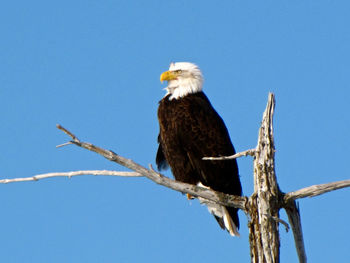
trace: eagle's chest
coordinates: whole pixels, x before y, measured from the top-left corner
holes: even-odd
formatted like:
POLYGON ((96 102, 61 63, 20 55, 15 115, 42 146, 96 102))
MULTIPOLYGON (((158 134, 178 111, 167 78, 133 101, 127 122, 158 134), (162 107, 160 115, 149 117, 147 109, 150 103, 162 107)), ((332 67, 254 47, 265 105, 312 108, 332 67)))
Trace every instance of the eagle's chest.
POLYGON ((186 130, 190 129, 193 125, 194 115, 195 114, 189 102, 185 100, 181 101, 182 100, 176 101, 163 101, 160 105, 158 111, 158 116, 161 132, 161 133, 165 133, 172 138, 180 135, 186 130))

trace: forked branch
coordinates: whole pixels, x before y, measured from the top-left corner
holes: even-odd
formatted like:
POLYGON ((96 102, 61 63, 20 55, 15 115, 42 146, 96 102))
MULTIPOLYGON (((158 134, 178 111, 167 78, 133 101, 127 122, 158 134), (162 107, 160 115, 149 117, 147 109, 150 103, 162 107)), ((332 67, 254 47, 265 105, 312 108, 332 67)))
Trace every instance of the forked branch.
POLYGON ((152 168, 148 169, 142 166, 131 160, 116 154, 112 151, 101 148, 90 143, 83 142, 78 139, 74 134, 66 129, 60 125, 57 125, 57 128, 61 130, 71 137, 71 143, 83 148, 97 153, 109 160, 115 162, 140 174, 144 176, 158 184, 162 185, 182 193, 187 193, 195 197, 201 197, 209 200, 215 202, 228 206, 232 206, 247 211, 248 197, 235 196, 222 193, 201 187, 176 181, 162 175, 162 174, 155 172, 152 168))

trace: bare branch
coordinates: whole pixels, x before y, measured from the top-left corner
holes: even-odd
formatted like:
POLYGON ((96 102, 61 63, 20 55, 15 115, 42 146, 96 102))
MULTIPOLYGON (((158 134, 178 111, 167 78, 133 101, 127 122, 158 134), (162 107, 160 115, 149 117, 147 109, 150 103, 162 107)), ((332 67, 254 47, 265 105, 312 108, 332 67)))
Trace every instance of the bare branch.
POLYGON ((79 139, 72 133, 59 124, 57 124, 56 127, 61 130, 65 133, 72 138, 73 141, 78 141, 79 143, 79 139))
POLYGON ((72 142, 67 142, 56 146, 56 148, 64 147, 65 146, 73 144, 72 142))
POLYGON ((306 263, 307 261, 303 237, 302 228, 299 209, 299 208, 294 200, 288 203, 288 204, 285 208, 285 209, 287 213, 288 217, 293 233, 296 248, 299 260, 300 263, 306 263))
POLYGON ((289 232, 289 226, 287 222, 277 217, 270 217, 273 219, 277 222, 283 224, 285 227, 286 232, 289 232))
POLYGON ((72 143, 78 146, 97 153, 109 160, 115 162, 140 174, 144 176, 158 184, 165 186, 172 189, 183 193, 187 193, 195 197, 201 197, 209 200, 215 202, 228 206, 236 207, 246 212, 248 211, 248 197, 235 196, 222 193, 218 192, 208 189, 197 186, 176 181, 166 177, 161 174, 154 171, 153 168, 148 169, 138 164, 131 160, 116 154, 112 151, 101 148, 90 143, 82 142, 72 133, 60 125, 56 127, 64 132, 72 138, 72 143))
POLYGON ((295 200, 300 198, 311 197, 317 196, 331 191, 347 187, 350 187, 350 180, 342 180, 344 181, 339 181, 330 183, 315 185, 300 189, 300 190, 295 191, 285 194, 284 198, 284 202, 287 203, 290 201, 295 200))
POLYGON ((201 159, 206 160, 226 160, 235 159, 240 157, 249 155, 251 156, 255 156, 256 150, 257 149, 251 149, 241 152, 235 154, 230 156, 214 157, 204 157, 201 159))
POLYGON ((74 176, 88 175, 103 176, 114 176, 135 177, 139 177, 144 176, 139 173, 135 172, 114 171, 102 170, 85 170, 83 171, 62 172, 41 174, 30 177, 19 178, 7 179, 2 179, 1 178, 0 183, 4 184, 16 182, 38 181, 38 180, 56 177, 66 177, 70 178, 74 176))

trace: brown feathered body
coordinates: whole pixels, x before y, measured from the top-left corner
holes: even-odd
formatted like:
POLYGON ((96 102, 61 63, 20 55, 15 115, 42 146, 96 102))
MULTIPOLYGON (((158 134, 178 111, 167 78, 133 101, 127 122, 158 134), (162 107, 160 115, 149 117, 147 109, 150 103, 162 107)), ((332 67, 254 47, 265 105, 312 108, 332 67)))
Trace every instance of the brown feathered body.
MULTIPOLYGON (((212 106, 205 94, 201 91, 196 93, 189 94, 178 99, 169 99, 170 94, 166 96, 159 102, 158 115, 160 129, 160 133, 158 138, 159 146, 157 154, 156 161, 159 171, 165 168, 169 165, 176 180, 196 185, 199 183, 214 190, 225 193, 235 195, 241 195, 242 192, 236 159, 231 160, 211 161, 202 159, 203 157, 220 156, 227 156, 235 154, 235 150, 232 144, 226 127, 222 119, 212 106)), ((239 227, 239 221, 236 208, 226 207, 227 211, 237 228, 239 227)), ((221 227, 225 228, 224 218, 213 213, 221 227)))

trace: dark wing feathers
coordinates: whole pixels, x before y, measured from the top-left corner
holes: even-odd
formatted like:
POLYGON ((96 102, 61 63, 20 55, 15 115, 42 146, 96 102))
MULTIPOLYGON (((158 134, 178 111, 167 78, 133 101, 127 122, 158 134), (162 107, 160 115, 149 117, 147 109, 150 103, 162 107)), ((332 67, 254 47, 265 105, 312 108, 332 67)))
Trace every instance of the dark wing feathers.
POLYGON ((163 149, 162 146, 160 139, 160 135, 159 134, 158 139, 159 146, 158 148, 156 158, 156 162, 158 170, 160 171, 168 169, 169 165, 164 155, 163 149))
POLYGON ((222 119, 212 107, 209 101, 204 94, 191 102, 188 114, 183 121, 188 129, 183 129, 180 135, 182 144, 191 162, 200 174, 201 182, 215 190, 227 193, 240 195, 241 191, 236 160, 214 161, 202 160, 202 157, 213 156, 226 156, 234 154, 235 151, 230 139, 227 129, 222 119))

